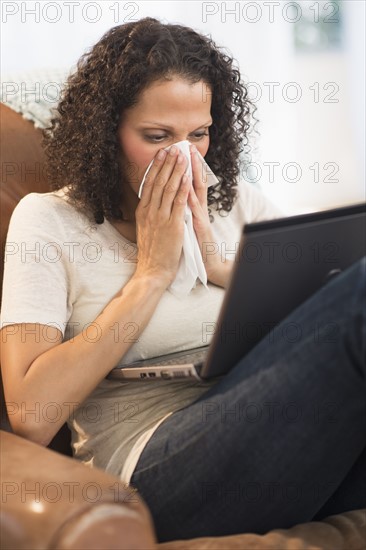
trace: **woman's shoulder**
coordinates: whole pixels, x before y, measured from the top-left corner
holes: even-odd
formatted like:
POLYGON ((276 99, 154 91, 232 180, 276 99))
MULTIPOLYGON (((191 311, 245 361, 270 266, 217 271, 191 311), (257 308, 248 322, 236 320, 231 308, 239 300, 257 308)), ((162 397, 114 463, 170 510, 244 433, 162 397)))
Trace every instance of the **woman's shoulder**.
POLYGON ((58 190, 41 193, 37 192, 31 192, 22 197, 16 206, 13 212, 21 210, 25 213, 27 212, 32 213, 42 211, 49 212, 58 208, 64 208, 71 212, 72 209, 67 200, 67 187, 58 190))
POLYGON ((69 228, 74 225, 78 225, 78 219, 80 222, 82 215, 67 201, 67 189, 66 187, 56 191, 51 191, 44 193, 32 192, 22 197, 15 207, 12 214, 9 225, 9 230, 21 230, 36 231, 40 233, 64 234, 65 228, 69 228))
POLYGON ((20 213, 34 217, 41 216, 41 219, 55 217, 67 217, 71 222, 71 219, 84 221, 88 219, 85 208, 83 211, 70 200, 68 193, 68 186, 64 186, 62 189, 42 193, 34 192, 29 193, 20 200, 14 209, 14 213, 20 213))

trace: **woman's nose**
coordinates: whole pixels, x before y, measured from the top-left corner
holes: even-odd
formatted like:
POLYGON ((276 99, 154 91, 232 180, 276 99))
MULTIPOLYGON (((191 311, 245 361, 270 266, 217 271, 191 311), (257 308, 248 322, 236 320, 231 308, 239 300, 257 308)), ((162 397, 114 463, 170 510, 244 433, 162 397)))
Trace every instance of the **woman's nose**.
POLYGON ((171 142, 173 143, 171 144, 176 143, 183 141, 189 141, 189 143, 192 143, 189 140, 189 137, 186 135, 179 135, 181 136, 176 136, 175 140, 171 142))

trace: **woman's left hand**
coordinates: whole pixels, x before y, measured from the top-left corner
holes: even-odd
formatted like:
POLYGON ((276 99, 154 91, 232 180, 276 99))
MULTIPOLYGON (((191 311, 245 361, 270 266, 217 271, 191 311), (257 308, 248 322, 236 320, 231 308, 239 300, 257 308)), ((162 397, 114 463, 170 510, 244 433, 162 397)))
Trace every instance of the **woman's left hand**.
POLYGON ((188 196, 188 204, 192 211, 193 226, 195 231, 209 282, 226 288, 233 262, 221 257, 221 251, 219 246, 215 241, 212 230, 208 212, 207 201, 207 184, 206 180, 207 176, 203 173, 202 164, 197 155, 195 146, 191 145, 191 153, 193 184, 188 196))

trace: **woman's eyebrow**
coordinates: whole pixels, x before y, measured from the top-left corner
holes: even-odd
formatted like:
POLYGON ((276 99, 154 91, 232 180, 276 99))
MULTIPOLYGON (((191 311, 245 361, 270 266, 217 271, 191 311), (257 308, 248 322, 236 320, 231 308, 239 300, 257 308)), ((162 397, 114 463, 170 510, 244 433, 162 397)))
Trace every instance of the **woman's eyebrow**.
MULTIPOLYGON (((149 124, 159 126, 160 128, 164 128, 170 130, 174 130, 174 128, 168 125, 153 121, 142 121, 141 124, 149 124)), ((210 120, 204 123, 199 126, 194 130, 193 131, 197 130, 202 127, 211 125, 213 122, 211 118, 210 120)))

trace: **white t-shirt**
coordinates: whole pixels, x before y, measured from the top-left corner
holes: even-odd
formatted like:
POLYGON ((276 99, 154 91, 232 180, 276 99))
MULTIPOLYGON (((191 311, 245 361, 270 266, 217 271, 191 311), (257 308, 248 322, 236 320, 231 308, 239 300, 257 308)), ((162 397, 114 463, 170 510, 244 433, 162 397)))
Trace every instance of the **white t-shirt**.
MULTIPOLYGON (((55 326, 62 332, 64 342, 83 331, 92 340, 98 338, 98 328, 93 322, 118 291, 126 284, 135 271, 137 246, 125 239, 106 219, 103 224, 92 224, 86 216, 69 203, 64 189, 55 192, 27 194, 16 206, 9 224, 5 256, 5 267, 0 328, 17 323, 36 323, 55 326)), ((191 403, 211 387, 215 382, 184 381, 124 382, 104 379, 76 410, 68 421, 72 434, 74 455, 85 463, 99 467, 119 476, 128 483, 141 452, 157 426, 171 413, 191 403)), ((208 283, 208 291, 200 282, 186 298, 180 300, 167 290, 163 295, 144 331, 123 357, 123 363, 209 344, 212 331, 205 328, 217 320, 225 289, 208 283)), ((212 230, 222 258, 233 259, 239 244, 242 228, 245 223, 278 217, 279 211, 252 185, 240 182, 238 198, 231 211, 223 216, 211 207, 214 218, 212 230)), ((134 323, 125 326, 125 337, 134 340, 134 323)))

